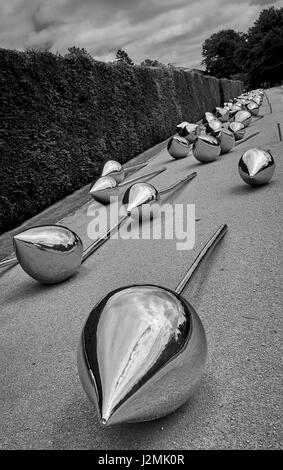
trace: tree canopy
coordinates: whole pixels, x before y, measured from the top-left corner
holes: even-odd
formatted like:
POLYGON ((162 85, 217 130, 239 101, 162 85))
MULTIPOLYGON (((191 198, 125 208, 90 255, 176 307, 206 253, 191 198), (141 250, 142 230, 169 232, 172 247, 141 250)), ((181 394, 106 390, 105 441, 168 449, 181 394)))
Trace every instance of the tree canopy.
POLYGON ((119 49, 116 54, 116 59, 114 60, 118 63, 120 63, 130 65, 134 65, 134 63, 132 59, 129 56, 125 50, 119 49))
POLYGON ((232 78, 236 76, 243 79, 250 86, 259 86, 268 81, 271 85, 280 82, 283 77, 283 8, 278 9, 271 7, 262 11, 252 27, 245 33, 237 32, 231 29, 226 30, 222 30, 214 34, 203 43, 202 54, 204 58, 202 63, 205 65, 208 73, 219 78, 232 78))

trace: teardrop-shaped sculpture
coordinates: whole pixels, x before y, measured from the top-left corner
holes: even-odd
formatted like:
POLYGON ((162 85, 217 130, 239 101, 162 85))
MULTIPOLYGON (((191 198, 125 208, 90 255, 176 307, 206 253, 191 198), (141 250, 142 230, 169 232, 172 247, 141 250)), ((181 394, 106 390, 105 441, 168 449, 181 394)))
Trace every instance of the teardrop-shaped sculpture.
POLYGON ((235 139, 236 141, 240 140, 244 137, 245 133, 245 127, 243 123, 238 122, 234 121, 229 124, 229 130, 231 130, 234 134, 235 139))
POLYGON ((203 118, 203 123, 205 124, 209 123, 209 121, 216 119, 216 117, 213 113, 209 112, 205 112, 205 114, 203 118))
POLYGON ((217 139, 212 136, 205 135, 203 136, 199 136, 196 140, 193 145, 193 154, 195 158, 199 161, 204 163, 208 163, 217 160, 220 155, 221 149, 220 145, 217 139))
POLYGON ((183 135, 189 143, 193 143, 198 135, 199 135, 201 131, 201 127, 198 124, 190 123, 186 125, 183 131, 183 135))
POLYGON ((190 150, 190 146, 187 140, 184 138, 177 136, 172 136, 168 142, 167 146, 167 150, 168 152, 173 158, 178 159, 184 158, 189 156, 190 150))
POLYGON ((245 110, 244 110, 237 112, 235 115, 235 120, 236 122, 240 122, 246 127, 248 127, 250 125, 252 118, 252 116, 250 112, 245 110))
POLYGON ((254 186, 258 186, 263 185, 269 182, 273 175, 275 168, 275 163, 273 157, 269 151, 261 150, 263 149, 252 148, 245 152, 240 158, 238 167, 241 178, 248 184, 254 186))
POLYGON ((216 118, 221 122, 227 122, 229 118, 229 108, 227 107, 222 108, 220 107, 216 107, 216 118))
POLYGON ((193 307, 180 295, 166 288, 152 285, 135 285, 115 290, 104 297, 92 310, 83 329, 78 350, 78 369, 81 382, 87 395, 96 408, 101 423, 106 425, 153 420, 169 414, 186 402, 191 395, 202 374, 206 362, 207 348, 206 337, 202 323, 193 307))
POLYGON ((213 135, 217 138, 221 148, 221 154, 223 154, 227 153, 234 147, 235 143, 235 138, 233 132, 227 129, 221 129, 221 131, 213 135))
POLYGON ((119 192, 118 183, 112 176, 101 176, 91 187, 89 193, 92 197, 94 199, 99 202, 103 204, 108 204, 110 201, 110 197, 118 196, 119 192))
POLYGON ((83 249, 82 241, 76 234, 66 227, 58 225, 42 225, 26 230, 14 236, 14 248, 19 263, 25 272, 38 281, 45 284, 51 284, 61 282, 72 276, 78 269, 82 261, 83 249))
POLYGON ((234 120, 234 118, 237 112, 241 111, 241 106, 235 105, 233 104, 231 108, 230 107, 229 118, 230 121, 234 120))
POLYGON ((125 176, 125 174, 124 170, 122 166, 119 162, 112 160, 108 160, 105 164, 102 171, 102 176, 110 176, 114 178, 118 183, 120 183, 124 180, 125 176))
POLYGON ((211 132, 215 132, 220 131, 222 127, 222 123, 217 119, 212 119, 207 123, 206 128, 207 133, 211 132))
POLYGON ((253 115, 251 116, 257 116, 259 112, 259 107, 255 102, 251 101, 247 106, 247 110, 253 115))
POLYGON ((153 185, 146 183, 141 182, 135 184, 128 189, 125 193, 123 197, 122 203, 127 205, 127 210, 128 214, 131 214, 133 210, 137 209, 143 205, 152 203, 154 201, 158 200, 159 196, 157 189, 153 185))
POLYGON ((176 126, 176 131, 182 138, 184 135, 184 131, 185 127, 190 123, 186 121, 184 121, 182 122, 176 126))

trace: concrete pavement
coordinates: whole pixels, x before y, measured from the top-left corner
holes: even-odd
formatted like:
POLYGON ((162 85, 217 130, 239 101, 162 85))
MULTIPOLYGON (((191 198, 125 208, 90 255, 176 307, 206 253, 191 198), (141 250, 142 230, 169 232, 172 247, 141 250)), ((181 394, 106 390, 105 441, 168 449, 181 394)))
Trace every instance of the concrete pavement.
MULTIPOLYGON (((260 111, 264 118, 253 122, 246 132, 262 131, 257 137, 240 145, 214 163, 203 165, 192 158, 174 161, 164 148, 158 150, 149 168, 167 164, 167 171, 150 181, 160 190, 190 171, 197 171, 199 176, 169 198, 171 202, 196 204, 196 240, 194 250, 178 251, 174 240, 110 240, 83 264, 77 276, 57 286, 42 286, 30 278, 17 266, 0 274, 1 367, 1 398, 0 444, 2 449, 251 449, 280 448, 280 316, 281 312, 279 263, 282 234, 282 217, 278 200, 282 192, 283 162, 283 143, 279 141, 276 123, 280 122, 283 131, 283 87, 266 91, 274 109, 271 115, 266 98, 260 111), (76 351, 82 327, 91 309, 100 298, 115 288, 133 283, 154 283, 174 288, 202 246, 221 223, 228 223, 229 231, 215 252, 183 293, 196 308, 203 322, 207 335, 209 352, 205 374, 193 397, 173 414, 153 422, 102 428, 92 407, 82 389, 76 367, 76 351), (270 148, 277 165, 272 182, 264 187, 254 188, 247 186, 238 175, 237 164, 242 152, 251 147, 270 148)), ((86 232, 91 218, 88 214, 90 202, 59 222, 80 234, 86 248, 90 241, 86 232)))

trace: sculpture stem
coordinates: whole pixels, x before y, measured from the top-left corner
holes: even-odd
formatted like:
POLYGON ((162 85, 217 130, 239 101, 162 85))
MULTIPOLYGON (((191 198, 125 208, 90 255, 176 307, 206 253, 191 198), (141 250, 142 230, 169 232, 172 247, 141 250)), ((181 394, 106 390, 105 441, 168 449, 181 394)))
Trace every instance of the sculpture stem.
POLYGON ((161 173, 167 169, 166 167, 158 170, 156 170, 151 172, 143 175, 137 176, 136 177, 132 179, 127 181, 123 181, 123 182, 119 184, 119 188, 129 184, 132 184, 138 181, 142 178, 148 178, 146 177, 157 175, 161 173))
POLYGON ((0 263, 0 268, 3 268, 15 265, 19 262, 18 261, 16 257, 15 258, 11 258, 3 261, 1 262, 0 263))
POLYGON ((179 294, 181 293, 192 276, 202 261, 209 256, 209 255, 214 249, 218 243, 226 233, 228 228, 226 224, 220 226, 214 234, 206 244, 200 252, 182 279, 175 289, 175 293, 179 294))
POLYGON ((260 133, 260 131, 257 131, 252 134, 240 140, 235 143, 235 146, 239 145, 244 142, 248 140, 253 137, 254 137, 260 133))
POLYGON ((82 263, 95 251, 110 238, 115 231, 117 231, 124 222, 128 217, 131 214, 127 214, 120 219, 117 224, 116 224, 107 230, 104 235, 97 240, 95 241, 83 252, 82 263))
POLYGON ((159 192, 159 195, 162 195, 167 193, 171 191, 180 185, 185 183, 186 182, 187 182, 194 178, 197 174, 197 172, 193 172, 184 178, 178 181, 172 185, 167 188, 164 189, 159 192))

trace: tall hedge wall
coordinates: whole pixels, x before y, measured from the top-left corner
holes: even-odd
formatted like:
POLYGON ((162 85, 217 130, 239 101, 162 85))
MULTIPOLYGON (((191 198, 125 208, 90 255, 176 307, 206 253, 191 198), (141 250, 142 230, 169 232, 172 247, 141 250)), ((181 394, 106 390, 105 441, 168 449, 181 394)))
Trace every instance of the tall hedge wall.
POLYGON ((176 69, 118 65, 92 61, 85 57, 64 57, 46 52, 22 52, 0 49, 0 232, 12 228, 97 177, 103 162, 109 159, 116 159, 123 163, 155 144, 167 138, 174 132, 176 124, 182 120, 195 121, 201 118, 206 110, 212 110, 224 100, 241 94, 242 82, 222 80, 176 69))

